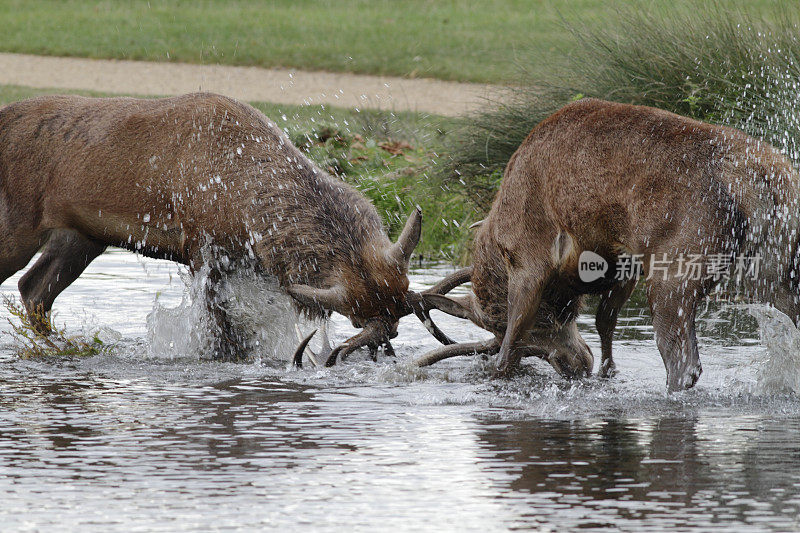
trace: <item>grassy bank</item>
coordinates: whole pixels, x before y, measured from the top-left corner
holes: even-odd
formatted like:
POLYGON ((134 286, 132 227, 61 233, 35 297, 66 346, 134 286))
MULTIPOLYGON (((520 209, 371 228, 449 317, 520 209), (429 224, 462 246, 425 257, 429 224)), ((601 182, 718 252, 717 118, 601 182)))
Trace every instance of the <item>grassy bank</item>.
MULTIPOLYGON (((250 0, 229 1, 219 0, 161 2, 109 0, 8 0, 0 2, 0 51, 53 55, 284 67, 495 83, 518 82, 520 64, 535 78, 548 75, 550 59, 579 49, 562 21, 587 20, 593 27, 604 28, 618 19, 618 8, 631 7, 659 18, 688 5, 698 5, 698 0, 653 1, 641 0, 537 0, 486 0, 479 2, 464 0, 357 0, 321 1, 273 0, 269 2, 250 0)), ((767 13, 772 0, 752 0, 740 3, 751 13, 767 13)))
MULTIPOLYGON (((437 166, 443 139, 458 124, 454 120, 430 115, 351 110, 318 106, 296 106, 254 102, 253 104, 285 129, 295 143, 323 168, 356 186, 373 202, 384 219, 393 238, 398 234, 407 216, 416 204, 422 207, 424 216, 423 236, 416 252, 427 258, 456 258, 463 248, 463 228, 474 221, 475 209, 465 209, 462 197, 448 190, 439 181, 430 179, 431 169, 437 166)), ((62 93, 66 91, 30 89, 26 87, 0 86, 0 105, 42 94, 62 93)), ((91 96, 104 96, 96 93, 79 92, 91 96)))

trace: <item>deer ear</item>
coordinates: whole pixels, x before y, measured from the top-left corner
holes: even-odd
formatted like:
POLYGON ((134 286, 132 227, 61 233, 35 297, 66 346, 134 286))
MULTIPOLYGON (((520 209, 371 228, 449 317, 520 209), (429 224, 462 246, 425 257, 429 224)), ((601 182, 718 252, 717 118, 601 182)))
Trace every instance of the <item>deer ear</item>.
POLYGON ((397 241, 387 252, 387 256, 395 261, 399 264, 408 264, 410 260, 412 253, 419 241, 421 233, 422 215, 421 210, 418 206, 409 217, 397 241))
POLYGON ((474 313, 472 307, 472 301, 469 296, 453 298, 437 294, 424 293, 422 296, 423 305, 429 310, 436 309, 450 315, 476 322, 474 313))
POLYGON ((339 285, 330 288, 322 289, 300 284, 295 284, 287 287, 287 292, 298 301, 302 304, 309 307, 321 307, 327 310, 340 310, 345 303, 345 298, 346 292, 343 286, 339 285))

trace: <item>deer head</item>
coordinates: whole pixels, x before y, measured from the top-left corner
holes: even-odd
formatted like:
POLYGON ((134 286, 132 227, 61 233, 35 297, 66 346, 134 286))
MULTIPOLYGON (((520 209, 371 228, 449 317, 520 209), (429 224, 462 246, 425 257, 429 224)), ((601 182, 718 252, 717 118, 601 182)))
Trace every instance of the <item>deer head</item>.
MULTIPOLYGON (((412 253, 420 239, 422 218, 421 210, 417 208, 412 212, 396 242, 384 247, 368 247, 364 261, 368 267, 355 275, 351 273, 341 275, 336 284, 325 288, 319 288, 296 284, 288 288, 288 293, 305 306, 320 309, 327 313, 334 311, 348 317, 354 326, 363 328, 361 332, 336 347, 327 358, 326 366, 333 366, 339 358, 344 358, 357 349, 367 346, 371 347, 384 346, 391 350, 390 339, 396 337, 399 318, 413 313, 417 315, 436 338, 445 344, 453 342, 439 330, 431 320, 428 311, 421 304, 422 298, 420 294, 409 290, 407 273, 412 253)), ((294 366, 301 366, 303 352, 314 333, 300 343, 293 357, 294 366)))

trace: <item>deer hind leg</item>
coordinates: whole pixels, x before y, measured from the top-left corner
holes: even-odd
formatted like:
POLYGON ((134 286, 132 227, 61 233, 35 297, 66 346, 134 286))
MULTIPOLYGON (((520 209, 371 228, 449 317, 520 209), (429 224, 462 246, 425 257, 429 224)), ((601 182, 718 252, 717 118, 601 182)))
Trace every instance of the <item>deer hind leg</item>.
POLYGON ((696 310, 706 291, 701 281, 682 279, 657 280, 652 279, 648 281, 647 291, 658 348, 665 366, 667 375, 667 387, 670 392, 692 388, 702 372, 699 356, 695 327, 696 310))
POLYGON ((600 336, 602 357, 600 368, 600 377, 605 378, 611 377, 616 373, 616 369, 612 354, 613 337, 617 322, 619 312, 630 297, 636 285, 637 279, 633 278, 626 282, 615 285, 607 292, 602 294, 596 313, 596 328, 600 336))
POLYGON ((40 257, 20 280, 18 285, 23 302, 37 332, 41 334, 50 333, 50 323, 48 317, 54 301, 58 295, 77 279, 89 264, 105 250, 106 246, 100 242, 88 238, 71 230, 57 230, 52 233, 44 248, 40 257))

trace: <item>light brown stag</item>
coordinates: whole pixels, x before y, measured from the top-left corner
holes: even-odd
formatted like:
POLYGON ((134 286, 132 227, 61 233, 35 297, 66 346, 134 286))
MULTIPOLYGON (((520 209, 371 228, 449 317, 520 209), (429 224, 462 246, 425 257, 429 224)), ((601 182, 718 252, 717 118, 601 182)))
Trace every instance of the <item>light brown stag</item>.
POLYGON ((538 125, 510 159, 492 209, 478 231, 474 245, 473 294, 459 298, 424 294, 420 306, 466 318, 496 335, 487 342, 443 346, 418 361, 426 365, 448 357, 478 352, 499 353, 497 367, 500 373, 510 372, 525 355, 541 355, 566 376, 590 374, 594 359, 574 324, 584 294, 600 294, 596 320, 602 351, 601 371, 605 376, 613 371, 612 340, 618 313, 636 286, 637 276, 624 275, 623 263, 640 258, 657 342, 667 373, 669 391, 693 387, 701 372, 695 328, 698 303, 728 278, 726 288, 754 301, 769 302, 797 323, 800 317, 798 204, 800 179, 789 161, 773 147, 731 128, 706 124, 657 109, 586 99, 568 105, 538 125), (610 265, 604 276, 590 283, 581 279, 579 268, 580 254, 596 253, 610 265), (687 261, 702 265, 703 270, 687 269, 687 261))
MULTIPOLYGON (((170 259, 189 266, 193 273, 208 265, 207 301, 219 329, 213 356, 222 359, 239 359, 246 350, 246 340, 230 322, 221 288, 228 273, 238 269, 273 275, 304 312, 322 317, 336 310, 364 330, 333 350, 330 363, 360 347, 386 345, 395 334, 399 317, 409 314, 407 269, 411 254, 420 237, 421 213, 415 209, 396 243, 389 241, 375 207, 362 195, 341 180, 324 173, 291 143, 283 131, 252 106, 214 94, 194 94, 157 100, 47 96, 14 103, 0 109, 0 283, 25 266, 43 245, 43 254, 18 283, 27 311, 48 314, 54 301, 107 246, 118 246, 152 257, 170 259)), ((294 357, 299 364, 307 339, 294 357)), ((46 320, 38 328, 47 330, 46 320)))

